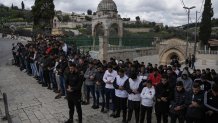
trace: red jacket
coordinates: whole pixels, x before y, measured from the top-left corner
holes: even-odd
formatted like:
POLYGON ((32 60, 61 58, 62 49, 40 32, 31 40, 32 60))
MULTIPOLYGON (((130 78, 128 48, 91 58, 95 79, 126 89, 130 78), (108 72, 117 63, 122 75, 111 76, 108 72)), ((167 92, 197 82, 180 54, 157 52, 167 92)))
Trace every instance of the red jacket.
POLYGON ((161 74, 158 73, 157 77, 154 77, 154 73, 151 73, 148 78, 148 80, 151 80, 152 81, 152 85, 155 86, 161 82, 161 74))

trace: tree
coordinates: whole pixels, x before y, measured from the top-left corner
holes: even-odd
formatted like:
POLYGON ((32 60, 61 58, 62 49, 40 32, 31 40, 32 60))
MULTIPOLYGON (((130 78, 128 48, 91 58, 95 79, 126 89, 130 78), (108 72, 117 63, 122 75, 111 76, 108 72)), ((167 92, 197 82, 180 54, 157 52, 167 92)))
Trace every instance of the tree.
POLYGON ((69 22, 70 20, 70 19, 69 15, 64 15, 63 18, 63 20, 61 21, 65 22, 69 22))
POLYGON ((208 41, 210 38, 212 30, 211 18, 213 17, 213 12, 211 0, 205 0, 204 9, 203 13, 202 14, 202 18, 200 26, 199 38, 201 41, 201 49, 204 45, 208 45, 208 41))
POLYGON ((22 0, 21 5, 23 11, 25 8, 24 2, 22 0))
POLYGON ((140 21, 140 17, 138 16, 136 16, 136 21, 139 22, 140 21))
POLYGON ((92 10, 88 9, 87 12, 88 15, 92 15, 92 10))
POLYGON ((39 32, 51 33, 51 29, 53 24, 52 21, 54 17, 55 13, 54 9, 55 7, 54 2, 53 4, 53 0, 35 0, 34 6, 32 7, 33 21, 34 19, 33 24, 33 31, 37 33, 37 32, 41 31, 39 32))

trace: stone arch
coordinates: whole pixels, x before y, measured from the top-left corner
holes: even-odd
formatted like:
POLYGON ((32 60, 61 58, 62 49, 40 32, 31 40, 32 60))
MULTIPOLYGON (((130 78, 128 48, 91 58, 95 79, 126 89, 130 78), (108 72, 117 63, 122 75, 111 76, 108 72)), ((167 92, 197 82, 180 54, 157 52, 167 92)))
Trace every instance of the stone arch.
POLYGON ((95 24, 93 30, 93 37, 104 36, 105 34, 105 28, 102 22, 99 22, 95 24))
POLYGON ((109 27, 109 36, 114 37, 118 37, 120 32, 119 29, 120 31, 119 27, 119 24, 117 23, 112 23, 109 27))
POLYGON ((185 60, 185 55, 183 51, 184 50, 179 49, 181 48, 176 47, 172 47, 170 48, 169 48, 163 51, 160 55, 160 64, 165 65, 170 64, 171 60, 172 57, 176 57, 177 56, 179 60, 180 63, 183 63, 185 60))

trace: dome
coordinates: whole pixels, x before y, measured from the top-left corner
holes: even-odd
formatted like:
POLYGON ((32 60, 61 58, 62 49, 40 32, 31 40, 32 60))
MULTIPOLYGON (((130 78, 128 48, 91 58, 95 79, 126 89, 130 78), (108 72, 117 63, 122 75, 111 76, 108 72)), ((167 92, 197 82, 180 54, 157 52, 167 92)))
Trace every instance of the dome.
POLYGON ((117 12, 117 7, 114 1, 112 0, 102 0, 99 4, 97 10, 98 11, 113 11, 117 12))

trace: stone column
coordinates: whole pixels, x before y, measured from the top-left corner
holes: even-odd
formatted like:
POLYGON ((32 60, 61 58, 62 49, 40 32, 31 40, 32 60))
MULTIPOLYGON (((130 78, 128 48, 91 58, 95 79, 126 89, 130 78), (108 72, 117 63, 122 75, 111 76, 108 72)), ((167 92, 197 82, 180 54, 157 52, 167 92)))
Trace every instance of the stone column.
POLYGON ((119 37, 119 47, 122 47, 122 39, 123 38, 119 37))
POLYGON ((98 57, 100 61, 107 60, 108 60, 108 37, 104 36, 99 36, 99 56, 98 57))

